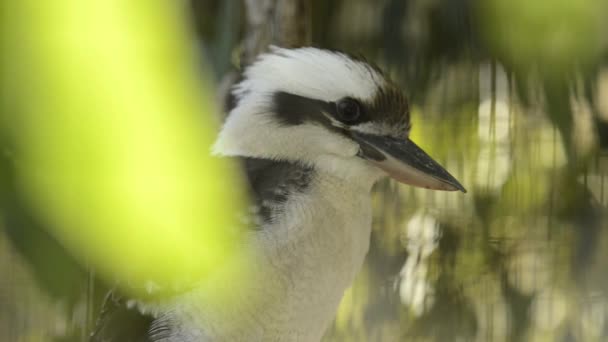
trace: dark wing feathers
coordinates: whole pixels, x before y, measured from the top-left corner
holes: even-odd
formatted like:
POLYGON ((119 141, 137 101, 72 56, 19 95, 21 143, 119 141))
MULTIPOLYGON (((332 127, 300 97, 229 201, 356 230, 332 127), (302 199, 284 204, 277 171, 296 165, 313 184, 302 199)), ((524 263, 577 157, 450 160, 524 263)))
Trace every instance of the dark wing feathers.
MULTIPOLYGON (((314 175, 314 168, 293 162, 254 158, 241 158, 243 163, 250 189, 250 196, 253 203, 253 208, 250 213, 258 216, 257 222, 262 224, 272 222, 275 217, 280 214, 283 208, 283 204, 287 201, 289 195, 304 192, 310 184, 314 175)), ((254 228, 260 229, 260 226, 254 228)))

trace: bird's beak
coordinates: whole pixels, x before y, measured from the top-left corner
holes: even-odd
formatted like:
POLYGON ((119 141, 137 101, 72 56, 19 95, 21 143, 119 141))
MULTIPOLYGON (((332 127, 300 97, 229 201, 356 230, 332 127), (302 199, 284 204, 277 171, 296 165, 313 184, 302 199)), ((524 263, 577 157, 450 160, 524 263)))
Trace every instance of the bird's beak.
POLYGON ((408 138, 403 139, 356 132, 352 132, 351 136, 359 143, 360 147, 359 156, 367 160, 379 168, 383 170, 391 177, 400 182, 415 186, 437 190, 454 191, 459 190, 466 194, 466 189, 450 174, 424 151, 408 138))

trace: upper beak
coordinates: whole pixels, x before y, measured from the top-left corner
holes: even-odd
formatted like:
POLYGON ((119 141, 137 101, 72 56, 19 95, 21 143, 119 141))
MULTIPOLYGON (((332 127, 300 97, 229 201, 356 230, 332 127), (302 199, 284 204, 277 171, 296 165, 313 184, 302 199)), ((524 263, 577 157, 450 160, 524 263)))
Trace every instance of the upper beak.
POLYGON ((459 190, 466 194, 466 189, 450 174, 440 165, 412 141, 408 139, 401 139, 357 132, 351 132, 352 136, 360 145, 360 149, 359 156, 367 160, 384 171, 391 177, 403 183, 425 188, 437 190, 454 191, 459 190))

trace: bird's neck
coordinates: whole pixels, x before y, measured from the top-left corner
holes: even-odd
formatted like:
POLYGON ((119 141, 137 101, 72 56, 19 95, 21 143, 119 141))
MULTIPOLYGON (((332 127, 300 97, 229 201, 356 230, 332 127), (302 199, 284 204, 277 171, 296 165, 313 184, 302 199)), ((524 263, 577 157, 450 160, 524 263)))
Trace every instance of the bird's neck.
POLYGON ((297 198, 293 198, 286 203, 284 214, 277 218, 276 222, 257 234, 256 241, 264 260, 262 268, 266 269, 262 283, 265 295, 273 298, 267 298, 267 307, 263 309, 269 316, 268 321, 279 321, 286 316, 290 322, 297 322, 293 328, 302 329, 301 333, 310 333, 313 340, 319 338, 334 318, 337 308, 345 290, 349 287, 360 269, 368 250, 372 219, 370 198, 371 180, 369 186, 364 186, 364 179, 352 179, 321 170, 317 170, 308 190, 297 198))
POLYGON ((351 279, 358 270, 367 250, 371 226, 371 207, 370 198, 371 188, 378 176, 371 170, 342 163, 320 161, 315 164, 306 190, 290 196, 272 222, 257 234, 256 241, 270 256, 274 260, 285 260, 292 264, 293 269, 322 267, 318 270, 310 269, 317 274, 324 271, 323 265, 327 265, 327 260, 339 260, 344 263, 332 271, 349 273, 351 279))
MULTIPOLYGON (((199 341, 195 335, 203 333, 210 339, 261 341, 278 340, 319 341, 333 319, 345 291, 351 284, 361 267, 368 250, 372 219, 370 197, 371 186, 375 180, 373 175, 368 172, 357 174, 351 170, 337 170, 336 165, 316 165, 313 170, 303 169, 311 175, 305 190, 289 196, 281 209, 274 213, 272 222, 264 225, 261 229, 249 233, 249 250, 239 269, 246 269, 246 278, 238 274, 235 281, 228 280, 221 282, 228 287, 238 288, 233 293, 236 299, 229 305, 209 305, 213 298, 212 291, 202 289, 180 299, 183 315, 172 309, 178 321, 184 321, 183 317, 200 317, 188 328, 183 328, 183 340, 199 341)), ((284 165, 280 170, 274 168, 270 174, 280 174, 285 177, 295 171, 284 165)), ((260 170, 271 170, 262 163, 260 170)), ((267 186, 267 182, 260 182, 259 187, 267 186)))

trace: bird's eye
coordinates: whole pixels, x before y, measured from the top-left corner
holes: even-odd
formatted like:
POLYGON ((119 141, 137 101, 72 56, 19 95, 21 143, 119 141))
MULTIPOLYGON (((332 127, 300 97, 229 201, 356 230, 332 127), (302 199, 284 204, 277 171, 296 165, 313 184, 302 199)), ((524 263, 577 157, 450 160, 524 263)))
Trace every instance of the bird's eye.
POLYGON ((362 113, 361 105, 357 100, 350 98, 345 98, 338 101, 336 105, 337 109, 338 119, 343 122, 349 124, 357 122, 360 118, 362 113))

